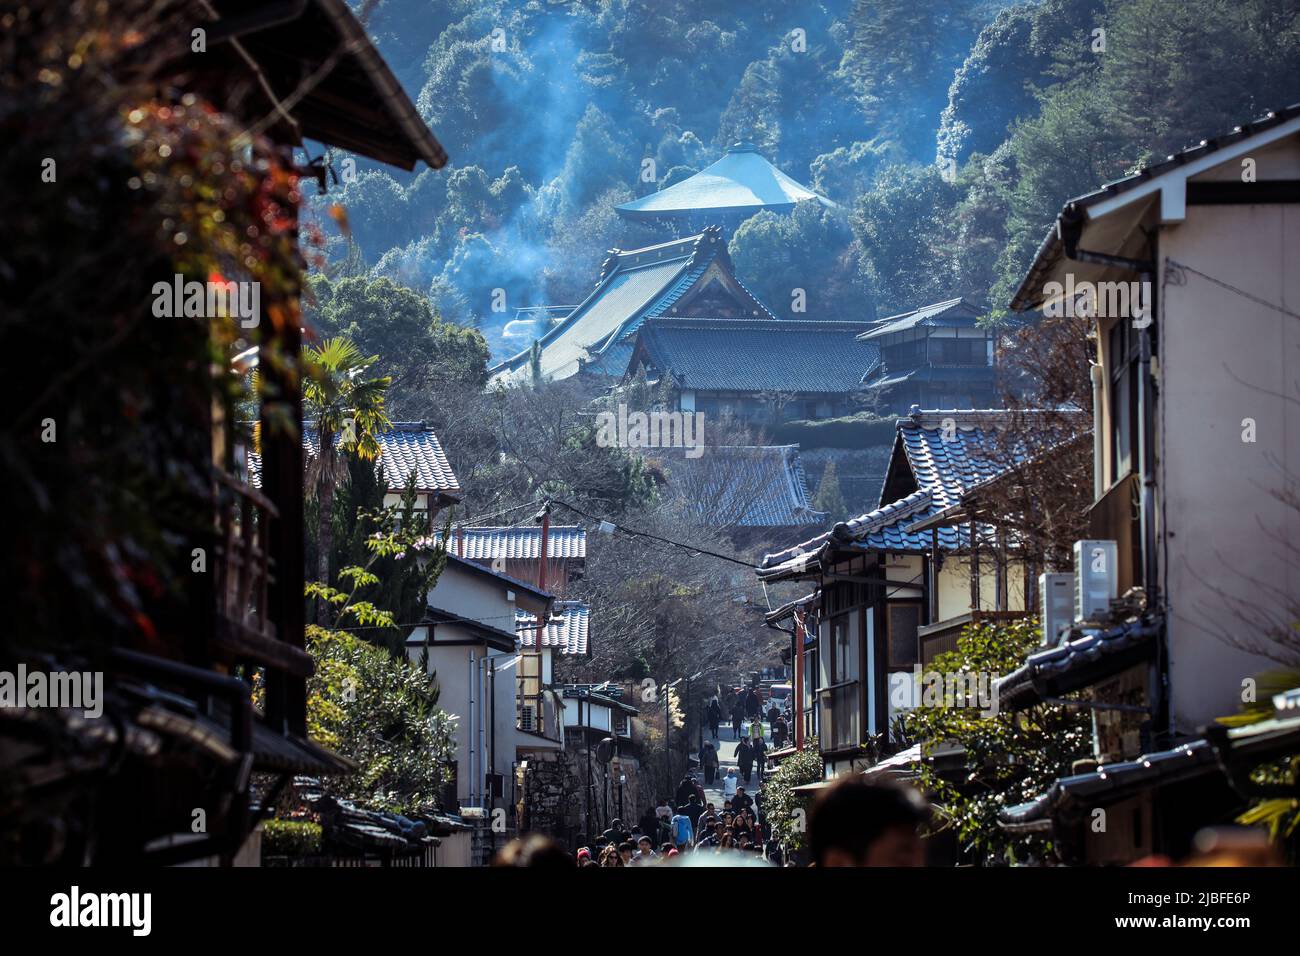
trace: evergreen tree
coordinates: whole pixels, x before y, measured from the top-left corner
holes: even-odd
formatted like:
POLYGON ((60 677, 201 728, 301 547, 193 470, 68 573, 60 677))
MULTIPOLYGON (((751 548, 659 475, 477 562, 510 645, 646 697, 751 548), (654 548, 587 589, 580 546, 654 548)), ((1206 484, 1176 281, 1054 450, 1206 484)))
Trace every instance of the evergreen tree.
POLYGON ((847 513, 847 505, 843 496, 837 473, 835 461, 831 460, 827 464, 823 472, 817 491, 812 501, 812 506, 815 510, 827 513, 832 520, 839 520, 847 513))

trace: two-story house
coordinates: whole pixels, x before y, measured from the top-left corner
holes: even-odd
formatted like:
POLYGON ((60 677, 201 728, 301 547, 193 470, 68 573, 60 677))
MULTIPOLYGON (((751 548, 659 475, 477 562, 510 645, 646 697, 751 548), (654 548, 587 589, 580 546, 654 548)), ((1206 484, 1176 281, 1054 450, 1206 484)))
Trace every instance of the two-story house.
POLYGON ((1022 615, 1032 598, 1032 569, 1009 549, 991 549, 987 529, 970 525, 913 530, 913 526, 959 503, 966 489, 1005 470, 1002 445, 993 434, 1005 423, 1001 411, 916 411, 900 420, 880 506, 807 541, 764 557, 756 574, 763 582, 796 581, 811 583, 814 592, 769 614, 768 623, 793 634, 817 633, 815 649, 792 634, 792 663, 797 662, 795 695, 798 706, 818 709, 815 719, 804 718, 803 734, 817 733, 827 777, 868 766, 903 740, 893 725, 908 708, 890 688, 902 677, 910 677, 939 650, 932 642, 950 639, 950 626, 926 632, 941 622, 1022 615))
POLYGON ((984 310, 958 297, 885 318, 859 336, 863 342, 879 346, 881 362, 864 381, 867 388, 880 391, 880 404, 901 413, 914 404, 923 408, 979 409, 991 406, 997 394, 994 381, 996 348, 995 333, 977 324, 984 310))
MULTIPOLYGON (((1251 786, 1242 773, 1271 749, 1235 730, 1229 738, 1212 724, 1251 700, 1259 673, 1297 662, 1294 639, 1300 589, 1300 514, 1294 494, 1300 469, 1300 394, 1297 390, 1300 212, 1300 106, 1293 105, 1064 204, 1013 300, 1012 308, 1056 314, 1079 308, 1095 320, 1097 352, 1094 370, 1095 500, 1090 513, 1092 538, 1114 544, 1113 592, 1138 598, 1106 620, 1080 621, 1058 645, 1036 653, 999 684, 1002 707, 1020 710, 1077 691, 1095 715, 1097 770, 1062 779, 1038 800, 1004 812, 1003 823, 1013 830, 1052 832, 1089 862, 1122 862, 1150 852, 1185 853, 1196 825, 1230 818, 1251 786), (1099 832, 1086 824, 1098 810, 1119 823, 1099 832), (1231 793, 1218 767, 1233 771, 1231 793)), ((1300 746, 1279 729, 1282 751, 1300 746)))

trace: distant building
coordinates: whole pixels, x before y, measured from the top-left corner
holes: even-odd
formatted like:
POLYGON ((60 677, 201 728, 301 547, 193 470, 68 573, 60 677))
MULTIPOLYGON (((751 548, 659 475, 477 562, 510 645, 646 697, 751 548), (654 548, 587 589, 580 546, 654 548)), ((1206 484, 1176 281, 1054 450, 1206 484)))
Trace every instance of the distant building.
POLYGON ((799 202, 812 201, 831 208, 836 207, 834 203, 784 174, 761 155, 752 143, 740 142, 730 147, 721 159, 682 182, 615 207, 619 214, 629 220, 662 224, 674 229, 678 235, 701 230, 707 225, 720 224, 728 234, 745 220, 764 209, 786 214, 799 202))
MULTIPOLYGON (((461 501, 463 494, 440 442, 433 429, 422 422, 392 422, 389 428, 376 436, 380 451, 374 466, 385 491, 384 507, 399 506, 409 478, 414 473, 416 494, 414 510, 417 524, 430 529, 434 517, 446 506, 461 501)), ((262 461, 259 455, 246 448, 244 456, 249 484, 260 489, 262 482, 262 461)), ((308 460, 319 453, 318 440, 313 422, 303 424, 302 439, 303 453, 308 460)))
POLYGON ((828 418, 860 411, 864 379, 879 372, 880 348, 861 336, 871 325, 865 322, 664 317, 647 320, 640 328, 627 370, 630 376, 643 369, 650 380, 668 380, 676 409, 714 416, 728 415, 755 423, 770 424, 787 420, 828 418))
POLYGON ((823 525, 828 515, 813 510, 797 445, 777 446, 710 446, 699 459, 678 454, 664 462, 669 484, 698 521, 708 527, 756 532, 823 525))
POLYGON ((983 311, 960 297, 885 318, 859 337, 880 347, 880 364, 864 385, 882 392, 882 401, 900 413, 915 405, 925 408, 963 409, 986 408, 994 404, 995 334, 977 324, 983 311))
MULTIPOLYGON (((663 315, 689 315, 776 320, 775 316, 736 278, 721 231, 716 225, 690 237, 639 249, 610 251, 593 292, 559 322, 539 338, 541 374, 547 380, 566 379, 582 371, 617 378, 626 370, 636 330, 645 319, 663 315)), ((531 347, 489 370, 493 383, 516 384, 527 382, 531 374, 531 347)))

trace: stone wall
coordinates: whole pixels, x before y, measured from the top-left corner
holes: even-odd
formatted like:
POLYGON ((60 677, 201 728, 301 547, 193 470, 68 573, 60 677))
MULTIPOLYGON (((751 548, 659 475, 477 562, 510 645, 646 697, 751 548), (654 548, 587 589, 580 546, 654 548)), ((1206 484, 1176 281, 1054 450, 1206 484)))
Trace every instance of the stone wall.
MULTIPOLYGON (((601 764, 591 755, 591 773, 590 818, 586 788, 588 767, 586 750, 577 749, 561 752, 547 752, 531 755, 519 767, 519 787, 523 824, 528 831, 545 833, 567 847, 575 847, 580 838, 598 835, 619 815, 618 779, 609 764, 601 764)), ((630 826, 653 801, 656 794, 635 757, 622 756, 622 772, 626 779, 622 794, 624 822, 630 826)))

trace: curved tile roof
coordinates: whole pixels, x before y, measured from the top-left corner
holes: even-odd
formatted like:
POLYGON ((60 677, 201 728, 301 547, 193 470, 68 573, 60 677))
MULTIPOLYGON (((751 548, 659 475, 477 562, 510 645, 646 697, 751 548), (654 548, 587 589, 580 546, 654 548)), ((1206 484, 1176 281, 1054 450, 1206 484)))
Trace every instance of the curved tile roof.
MULTIPOLYGON (((377 463, 389 492, 405 490, 408 476, 414 471, 416 476, 416 487, 419 492, 440 493, 458 500, 462 494, 459 482, 433 429, 422 422, 393 422, 391 428, 377 436, 380 452, 377 463)), ((318 441, 311 421, 303 424, 302 442, 305 454, 310 458, 318 454, 318 441)), ((255 487, 261 487, 261 457, 250 450, 246 455, 250 483, 255 487)))
MULTIPOLYGON (((541 552, 541 526, 518 527, 469 527, 452 531, 451 550, 463 549, 463 557, 469 561, 514 560, 539 560, 541 552)), ((587 530, 579 526, 550 526, 547 545, 548 558, 557 559, 568 558, 585 559, 587 548, 587 530)), ((440 531, 435 534, 435 539, 441 539, 440 531)))
POLYGON ((763 209, 787 211, 800 201, 816 201, 828 207, 835 207, 834 203, 783 173, 761 155, 752 143, 737 143, 729 148, 723 157, 695 175, 670 187, 615 207, 619 214, 634 220, 687 214, 696 210, 757 212, 763 209))
MULTIPOLYGON (((560 653, 566 655, 584 655, 589 652, 590 610, 586 603, 575 601, 557 601, 553 606, 551 615, 544 627, 542 637, 542 646, 555 648, 560 653)), ((535 648, 537 644, 537 617, 524 611, 516 611, 515 631, 524 648, 535 648)))
POLYGON ((861 390, 864 377, 873 373, 880 364, 880 351, 874 343, 859 340, 867 323, 784 319, 770 320, 659 317, 645 320, 639 331, 634 361, 647 363, 659 371, 671 373, 681 387, 705 390, 732 391, 793 391, 815 393, 845 393, 861 390))

